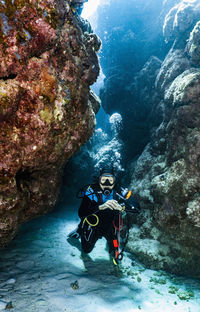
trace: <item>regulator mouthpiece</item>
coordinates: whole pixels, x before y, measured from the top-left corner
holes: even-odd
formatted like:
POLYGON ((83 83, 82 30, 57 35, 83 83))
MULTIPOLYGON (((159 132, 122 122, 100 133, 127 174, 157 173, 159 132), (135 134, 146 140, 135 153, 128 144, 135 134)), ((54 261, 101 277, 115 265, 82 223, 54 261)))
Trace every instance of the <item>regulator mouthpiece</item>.
POLYGON ((110 190, 106 189, 107 190, 103 190, 105 191, 103 192, 105 196, 109 196, 111 194, 110 190))

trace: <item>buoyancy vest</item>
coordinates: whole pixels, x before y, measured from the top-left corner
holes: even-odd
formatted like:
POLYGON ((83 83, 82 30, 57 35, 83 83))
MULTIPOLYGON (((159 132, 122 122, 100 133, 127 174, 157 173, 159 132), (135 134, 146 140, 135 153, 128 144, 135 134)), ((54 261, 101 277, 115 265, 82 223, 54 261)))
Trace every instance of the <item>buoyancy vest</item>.
POLYGON ((109 195, 105 195, 102 190, 96 188, 95 185, 92 185, 88 187, 84 195, 93 200, 99 204, 102 204, 110 200, 116 199, 116 192, 117 191, 113 190, 112 191, 109 195))

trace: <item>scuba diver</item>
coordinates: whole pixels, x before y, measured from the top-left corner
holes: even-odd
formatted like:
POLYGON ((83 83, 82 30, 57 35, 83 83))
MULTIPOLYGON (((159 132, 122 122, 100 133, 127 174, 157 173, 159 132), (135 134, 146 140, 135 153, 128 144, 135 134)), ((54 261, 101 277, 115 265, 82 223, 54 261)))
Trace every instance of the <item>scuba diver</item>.
POLYGON ((75 230, 68 234, 68 238, 81 239, 81 246, 84 253, 90 253, 93 249, 98 239, 105 237, 107 241, 109 249, 109 252, 114 264, 116 265, 123 259, 123 252, 128 239, 128 228, 125 239, 124 245, 122 250, 120 244, 120 235, 123 225, 123 221, 122 214, 129 212, 140 213, 140 207, 137 201, 133 197, 131 191, 123 190, 120 195, 116 190, 116 177, 112 170, 106 169, 102 169, 96 183, 84 187, 78 192, 77 197, 82 199, 78 214, 81 220, 78 226, 75 230))

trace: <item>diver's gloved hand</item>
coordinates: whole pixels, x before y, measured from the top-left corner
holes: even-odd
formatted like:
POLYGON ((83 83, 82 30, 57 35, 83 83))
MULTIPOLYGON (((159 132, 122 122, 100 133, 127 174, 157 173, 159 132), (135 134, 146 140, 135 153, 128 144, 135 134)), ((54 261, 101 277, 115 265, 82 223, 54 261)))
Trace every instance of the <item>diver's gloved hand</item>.
POLYGON ((114 211, 115 210, 117 210, 121 212, 122 210, 123 212, 125 207, 123 207, 115 200, 114 199, 112 204, 113 206, 114 211))
POLYGON ((114 210, 116 210, 123 211, 123 207, 120 205, 119 204, 116 200, 108 200, 107 202, 99 206, 99 210, 109 209, 114 210))

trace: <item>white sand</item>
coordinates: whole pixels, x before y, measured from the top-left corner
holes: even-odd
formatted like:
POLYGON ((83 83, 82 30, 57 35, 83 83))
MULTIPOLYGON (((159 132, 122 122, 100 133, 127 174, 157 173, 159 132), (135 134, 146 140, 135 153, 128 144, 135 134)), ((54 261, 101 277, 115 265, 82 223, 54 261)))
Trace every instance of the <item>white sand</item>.
POLYGON ((200 312, 200 282, 190 279, 182 278, 160 272, 145 269, 142 265, 136 263, 126 252, 120 268, 115 268, 109 259, 104 238, 98 241, 90 256, 82 258, 80 250, 66 241, 66 235, 78 224, 78 219, 69 214, 67 215, 53 213, 49 215, 25 224, 15 240, 4 250, 0 251, 0 311, 4 311, 7 302, 12 302, 13 308, 9 311, 18 312, 109 312, 113 311, 134 312, 138 311, 151 312, 171 312, 175 311, 182 312, 200 312), (189 300, 180 300, 176 293, 186 291, 186 289, 193 290, 195 296, 189 300), (168 291, 171 285, 175 285, 180 289, 171 295, 168 291))

